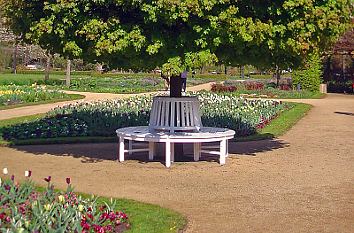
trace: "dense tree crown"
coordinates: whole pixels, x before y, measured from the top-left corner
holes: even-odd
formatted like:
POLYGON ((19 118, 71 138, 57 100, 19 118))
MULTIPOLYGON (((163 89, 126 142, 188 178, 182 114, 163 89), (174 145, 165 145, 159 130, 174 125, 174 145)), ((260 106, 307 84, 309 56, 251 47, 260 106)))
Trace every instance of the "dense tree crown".
POLYGON ((14 0, 7 0, 2 3, 13 31, 26 41, 40 44, 43 48, 69 57, 108 62, 111 67, 126 67, 136 69, 151 69, 159 65, 178 74, 184 69, 197 67, 206 62, 214 62, 219 61, 231 65, 250 64, 267 67, 280 64, 285 67, 294 67, 300 64, 303 57, 312 52, 325 49, 344 31, 350 18, 351 10, 350 0, 181 0, 14 0))

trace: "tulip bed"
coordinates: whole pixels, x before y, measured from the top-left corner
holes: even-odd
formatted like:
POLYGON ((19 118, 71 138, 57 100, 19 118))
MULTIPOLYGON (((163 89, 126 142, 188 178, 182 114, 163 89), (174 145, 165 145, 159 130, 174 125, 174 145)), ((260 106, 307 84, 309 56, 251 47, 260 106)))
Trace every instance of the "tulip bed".
MULTIPOLYGON (((127 99, 123 99, 93 102, 83 102, 55 109, 48 113, 46 117, 32 122, 18 124, 7 127, 3 129, 3 137, 7 140, 16 140, 38 138, 72 137, 81 136, 114 136, 117 128, 132 126, 148 125, 150 111, 152 100, 152 96, 144 96, 127 99)), ((198 96, 201 103, 201 107, 202 121, 204 126, 217 127, 226 127, 236 131, 236 136, 245 136, 254 134, 259 129, 265 126, 281 112, 290 107, 280 101, 255 99, 251 100, 217 93, 202 92, 193 94, 198 96)))
POLYGON ((282 84, 277 88, 268 86, 261 82, 251 81, 253 82, 248 82, 232 84, 225 82, 227 84, 216 84, 212 85, 211 91, 217 93, 222 93, 230 95, 243 97, 246 98, 273 98, 294 99, 317 98, 323 97, 321 93, 307 90, 293 90, 291 86, 287 84, 282 84))
MULTIPOLYGON (((0 232, 34 232, 38 233, 43 232, 97 232, 101 233, 118 232, 122 232, 130 228, 127 214, 121 211, 116 211, 116 204, 113 200, 109 203, 98 203, 98 197, 84 198, 74 193, 70 183, 70 178, 65 178, 68 185, 66 192, 55 192, 54 187, 51 183, 51 177, 49 176, 43 179, 47 182, 47 187, 44 192, 38 192, 30 179, 31 171, 25 171, 26 181, 20 184, 16 182, 14 176, 3 181, 0 179, 0 232)), ((4 168, 2 173, 7 174, 7 168, 4 168)))
POLYGON ((0 87, 0 106, 4 106, 20 104, 25 103, 31 103, 40 101, 44 101, 56 99, 62 99, 69 98, 69 95, 64 93, 57 90, 47 90, 45 86, 34 85, 28 86, 6 85, 0 87))

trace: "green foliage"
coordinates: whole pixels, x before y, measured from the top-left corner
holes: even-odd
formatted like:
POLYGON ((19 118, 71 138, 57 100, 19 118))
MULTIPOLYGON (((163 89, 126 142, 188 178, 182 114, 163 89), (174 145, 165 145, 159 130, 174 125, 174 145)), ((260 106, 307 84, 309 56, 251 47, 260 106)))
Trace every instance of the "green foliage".
POLYGON ((302 89, 309 90, 309 91, 318 92, 319 90, 319 86, 322 82, 322 63, 320 58, 318 54, 313 54, 311 55, 310 55, 303 69, 301 70, 294 71, 293 74, 292 78, 294 87, 296 88, 298 84, 300 85, 302 89))
POLYGON ((315 50, 324 50, 344 31, 350 21, 352 9, 350 0, 299 1, 295 0, 277 1, 252 1, 248 0, 200 1, 187 0, 125 1, 99 0, 71 1, 42 1, 13 0, 2 3, 4 11, 9 20, 11 29, 25 41, 39 44, 47 50, 61 54, 65 57, 76 58, 83 58, 90 61, 103 61, 112 68, 117 67, 145 70, 161 67, 173 74, 190 67, 197 67, 217 60, 231 65, 246 64, 253 64, 259 67, 271 67, 275 64, 281 68, 295 67, 301 64, 303 57, 315 50))

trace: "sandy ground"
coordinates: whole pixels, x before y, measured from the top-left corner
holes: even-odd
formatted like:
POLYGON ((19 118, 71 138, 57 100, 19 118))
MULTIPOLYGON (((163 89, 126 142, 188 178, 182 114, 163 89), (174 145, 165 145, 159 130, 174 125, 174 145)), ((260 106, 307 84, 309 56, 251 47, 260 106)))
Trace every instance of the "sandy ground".
POLYGON ((10 173, 22 178, 24 170, 29 169, 33 170, 33 179, 40 184, 44 185, 43 177, 52 175, 55 185, 65 188, 65 177, 71 177, 77 191, 116 197, 123 197, 156 204, 179 211, 188 218, 187 232, 313 232, 354 232, 354 96, 329 94, 325 99, 303 101, 313 104, 314 108, 285 135, 277 139, 252 142, 230 143, 230 154, 225 166, 220 166, 215 158, 209 156, 200 162, 187 161, 174 163, 170 169, 165 168, 161 161, 147 162, 144 154, 132 157, 122 164, 116 162, 117 154, 117 144, 91 144, 6 147, 0 148, 0 167, 8 167, 10 173))

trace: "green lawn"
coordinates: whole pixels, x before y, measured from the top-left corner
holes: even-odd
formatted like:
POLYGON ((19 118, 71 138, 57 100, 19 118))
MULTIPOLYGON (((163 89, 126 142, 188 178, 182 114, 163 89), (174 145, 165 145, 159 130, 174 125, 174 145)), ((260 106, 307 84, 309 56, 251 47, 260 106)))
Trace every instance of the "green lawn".
MULTIPOLYGON (((0 73, 0 85, 9 85, 13 84, 18 85, 30 85, 34 83, 41 84, 45 83, 44 82, 44 74, 36 74, 38 73, 30 74, 16 74, 4 73, 0 73)), ((65 76, 66 75, 56 74, 50 74, 49 84, 59 84, 64 82, 65 76)), ((75 77, 84 77, 81 75, 75 75, 75 77)))
MULTIPOLYGON (((131 224, 131 229, 126 232, 133 233, 143 233, 152 232, 157 233, 178 232, 184 229, 188 221, 180 214, 174 211, 154 205, 139 202, 131 200, 123 199, 115 199, 118 206, 122 207, 121 209, 129 216, 129 220, 131 224)), ((100 198, 99 201, 104 202, 108 202, 111 198, 100 198)))
MULTIPOLYGON (((101 74, 93 72, 73 72, 70 89, 65 86, 65 76, 64 72, 56 71, 52 72, 48 81, 44 83, 44 73, 40 71, 25 71, 16 75, 9 73, 0 73, 0 85, 7 85, 11 84, 22 85, 30 85, 34 83, 40 84, 46 84, 50 87, 63 89, 66 90, 71 90, 92 92, 121 93, 137 93, 155 91, 164 89, 164 82, 159 74, 145 73, 128 74, 110 73, 101 74)), ((187 85, 192 86, 209 82, 219 82, 227 80, 233 80, 238 79, 240 77, 220 74, 216 75, 212 74, 202 75, 195 75, 194 77, 190 74, 188 78, 187 85)), ((263 76, 267 78, 269 76, 263 76)))
POLYGON ((238 141, 245 141, 260 140, 278 137, 284 134, 296 124, 299 120, 305 116, 312 107, 312 106, 308 104, 298 103, 289 103, 293 106, 289 110, 285 111, 279 115, 276 119, 272 120, 269 124, 262 129, 258 130, 256 134, 245 137, 236 137, 235 140, 238 141))

